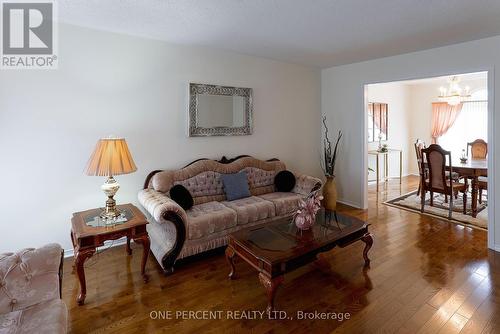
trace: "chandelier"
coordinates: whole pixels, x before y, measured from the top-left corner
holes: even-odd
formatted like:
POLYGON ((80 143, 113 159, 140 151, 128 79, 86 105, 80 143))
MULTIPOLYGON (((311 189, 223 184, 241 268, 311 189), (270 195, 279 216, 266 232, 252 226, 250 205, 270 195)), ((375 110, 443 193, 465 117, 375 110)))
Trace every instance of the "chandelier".
POLYGON ((454 106, 459 104, 469 99, 471 95, 470 94, 470 89, 467 85, 463 91, 459 84, 461 78, 454 76, 447 80, 449 84, 448 90, 444 87, 440 87, 440 94, 438 97, 439 101, 448 103, 450 105, 454 106))

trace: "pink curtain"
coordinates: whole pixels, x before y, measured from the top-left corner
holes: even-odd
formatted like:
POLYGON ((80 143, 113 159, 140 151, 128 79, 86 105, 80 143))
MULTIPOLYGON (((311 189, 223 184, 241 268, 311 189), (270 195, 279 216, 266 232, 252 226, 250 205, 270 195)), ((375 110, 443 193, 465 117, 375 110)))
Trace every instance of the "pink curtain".
POLYGON ((453 106, 445 102, 437 102, 432 104, 432 143, 437 143, 437 139, 441 136, 445 134, 454 123, 462 110, 463 104, 461 103, 457 105, 453 106))
POLYGON ((387 104, 381 104, 380 107, 380 126, 379 128, 381 132, 382 133, 386 135, 387 135, 387 104))
POLYGON ((380 131, 382 134, 386 134, 387 130, 386 126, 387 122, 387 120, 386 105, 377 103, 373 103, 373 110, 374 122, 376 126, 380 131))
POLYGON ((374 116, 373 114, 375 126, 380 130, 381 130, 381 116, 379 111, 377 110, 378 111, 374 111, 374 116))

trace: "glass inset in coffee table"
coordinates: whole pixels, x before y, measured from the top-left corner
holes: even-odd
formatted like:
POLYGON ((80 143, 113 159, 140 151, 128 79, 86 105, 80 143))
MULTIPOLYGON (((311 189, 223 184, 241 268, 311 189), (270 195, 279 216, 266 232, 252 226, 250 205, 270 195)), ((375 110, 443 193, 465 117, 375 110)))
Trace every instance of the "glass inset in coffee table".
POLYGON ((268 300, 267 311, 274 311, 274 298, 277 289, 284 279, 284 274, 312 262, 316 261, 319 253, 328 251, 336 246, 345 247, 357 241, 362 241, 366 244, 363 253, 365 265, 369 265, 370 261, 367 255, 373 243, 372 235, 368 231, 368 224, 357 218, 339 213, 333 213, 322 210, 317 215, 315 224, 308 231, 302 231, 297 228, 291 218, 281 219, 275 222, 238 231, 229 236, 229 242, 226 251, 226 256, 231 268, 229 279, 235 279, 235 267, 233 261, 234 256, 237 255, 248 263, 259 272, 259 279, 266 289, 268 300))

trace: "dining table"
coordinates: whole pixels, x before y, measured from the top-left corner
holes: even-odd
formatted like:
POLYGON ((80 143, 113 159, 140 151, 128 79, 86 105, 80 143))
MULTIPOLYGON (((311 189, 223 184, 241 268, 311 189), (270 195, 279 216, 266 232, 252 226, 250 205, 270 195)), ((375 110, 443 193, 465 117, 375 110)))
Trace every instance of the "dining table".
MULTIPOLYGON (((488 165, 488 159, 466 159, 468 160, 463 162, 457 158, 456 159, 452 158, 451 168, 453 172, 457 173, 461 176, 465 177, 471 180, 471 187, 472 201, 471 206, 472 214, 471 212, 472 217, 476 218, 478 211, 478 179, 480 176, 487 177, 488 165)), ((449 166, 447 163, 446 170, 449 170, 449 166)))

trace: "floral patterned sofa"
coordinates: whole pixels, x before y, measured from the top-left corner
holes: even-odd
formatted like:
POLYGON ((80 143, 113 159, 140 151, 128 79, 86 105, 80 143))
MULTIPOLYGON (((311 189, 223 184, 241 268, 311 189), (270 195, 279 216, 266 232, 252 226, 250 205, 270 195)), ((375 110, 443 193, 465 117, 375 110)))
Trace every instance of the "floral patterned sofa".
POLYGON ((62 248, 56 244, 50 244, 37 249, 25 249, 15 253, 0 254, 0 334, 10 334, 33 333, 44 334, 67 333, 67 307, 61 299, 62 255, 62 248))
POLYGON ((321 181, 316 178, 295 173, 296 183, 291 192, 275 192, 274 176, 286 168, 284 163, 276 159, 264 161, 248 156, 242 156, 231 160, 223 159, 219 161, 204 159, 198 160, 181 169, 164 171, 153 171, 147 178, 143 189, 138 194, 139 201, 145 210, 149 221, 148 230, 151 241, 151 250, 166 274, 173 272, 176 260, 226 245, 229 234, 243 228, 260 224, 264 224, 293 214, 298 206, 298 202, 313 190, 321 188, 321 181), (230 201, 226 200, 221 179, 221 174, 237 173, 243 170, 247 172, 251 197, 230 201), (194 200, 194 205, 190 210, 185 210, 169 197, 169 189, 179 183, 188 189, 194 200))

